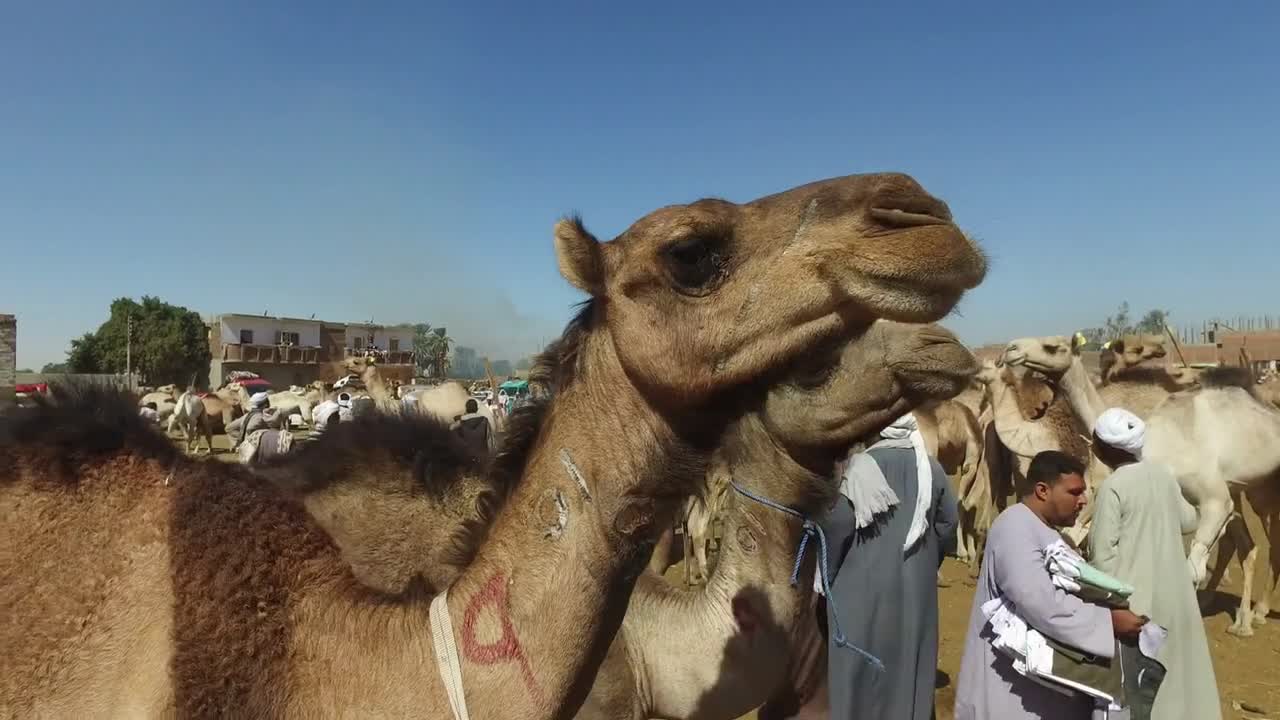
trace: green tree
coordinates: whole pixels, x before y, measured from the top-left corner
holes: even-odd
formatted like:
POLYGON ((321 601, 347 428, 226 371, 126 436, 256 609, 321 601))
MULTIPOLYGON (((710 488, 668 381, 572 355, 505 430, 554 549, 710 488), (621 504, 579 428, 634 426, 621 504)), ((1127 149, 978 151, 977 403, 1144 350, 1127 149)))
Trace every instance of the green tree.
POLYGON ((1154 309, 1147 312, 1137 324, 1135 329, 1139 332, 1161 334, 1165 332, 1165 328, 1169 320, 1170 315, 1169 311, 1160 309, 1154 309))
POLYGON ((72 373, 98 373, 105 372, 104 365, 103 353, 100 341, 95 333, 86 333, 80 338, 72 340, 66 364, 72 373))
POLYGON ((418 373, 425 376, 442 379, 448 376, 449 368, 449 352, 453 339, 447 336, 445 328, 433 328, 429 323, 419 323, 414 326, 415 332, 414 342, 415 362, 418 373))
POLYGON ((491 362, 494 374, 497 378, 502 379, 512 375, 512 363, 508 360, 503 359, 491 362))
POLYGON ((64 374, 71 371, 68 363, 48 363, 43 366, 40 372, 43 374, 64 374))
POLYGON ((124 373, 131 355, 132 366, 146 384, 197 384, 208 375, 210 356, 208 344, 208 330, 199 314, 184 307, 171 305, 153 296, 143 296, 141 303, 125 297, 112 302, 109 319, 94 332, 73 341, 67 364, 76 372, 124 373), (130 318, 132 326, 132 347, 129 342, 130 318))
POLYGON ((1116 314, 1107 318, 1105 325, 1106 332, 1108 340, 1115 340, 1126 334, 1130 334, 1134 332, 1134 328, 1131 323, 1129 305, 1126 300, 1120 306, 1116 314))

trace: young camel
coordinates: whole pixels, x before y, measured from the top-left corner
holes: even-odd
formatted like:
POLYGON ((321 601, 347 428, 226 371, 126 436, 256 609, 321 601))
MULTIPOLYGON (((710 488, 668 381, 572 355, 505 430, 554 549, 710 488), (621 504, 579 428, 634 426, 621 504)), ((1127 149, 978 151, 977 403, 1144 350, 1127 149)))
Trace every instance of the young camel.
MULTIPOLYGON (((1 652, 10 662, 0 682, 0 705, 19 714, 84 715, 91 708, 120 708, 134 716, 235 714, 304 717, 327 714, 450 716, 456 685, 443 680, 431 638, 433 627, 457 646, 463 701, 476 719, 566 717, 578 709, 622 619, 633 584, 661 527, 702 473, 723 429, 742 409, 735 395, 755 391, 796 358, 826 343, 858 335, 878 317, 918 323, 942 318, 987 272, 984 255, 951 221, 948 209, 905 175, 837 177, 740 205, 714 199, 663 208, 641 219, 612 242, 600 243, 576 220, 557 224, 555 238, 561 274, 592 297, 556 346, 554 395, 545 418, 465 570, 433 601, 412 575, 397 595, 377 593, 356 582, 329 533, 276 489, 235 466, 187 461, 144 425, 129 401, 127 418, 82 412, 73 393, 16 428, 17 445, 0 451, 0 546, 17 550, 0 557, 1 652), (82 551, 52 563, 46 553, 71 544, 82 551)), ((412 467, 417 478, 431 478, 433 460, 417 443, 390 443, 430 418, 394 417, 392 427, 359 436, 346 428, 299 451, 297 478, 326 479, 341 499, 341 486, 412 467), (343 437, 371 446, 363 458, 324 453, 343 437)), ((334 523, 381 523, 369 505, 352 495, 334 523)))
MULTIPOLYGON (((814 560, 808 557, 797 585, 791 585, 793 563, 802 532, 801 520, 729 489, 721 554, 707 585, 689 591, 672 587, 660 577, 646 572, 637 583, 621 629, 599 671, 588 700, 576 717, 582 720, 670 718, 709 720, 732 720, 763 704, 787 680, 785 658, 800 625, 816 622, 811 612, 814 560)), ((790 380, 770 390, 763 403, 732 426, 717 453, 735 482, 750 492, 814 518, 829 504, 835 492, 834 467, 856 441, 878 431, 923 401, 954 397, 978 370, 976 359, 950 333, 940 327, 879 322, 864 336, 843 347, 836 364, 819 356, 799 367, 790 380)))

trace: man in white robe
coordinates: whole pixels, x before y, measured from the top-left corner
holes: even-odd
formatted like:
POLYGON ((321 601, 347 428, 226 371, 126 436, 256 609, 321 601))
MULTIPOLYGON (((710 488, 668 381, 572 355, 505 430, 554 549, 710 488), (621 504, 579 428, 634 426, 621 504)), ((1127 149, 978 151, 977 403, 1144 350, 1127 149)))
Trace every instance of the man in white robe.
POLYGON ((1167 673, 1156 695, 1151 717, 1161 720, 1221 720, 1220 700, 1205 631, 1183 548, 1183 535, 1196 530, 1196 511, 1183 497, 1175 478, 1165 466, 1141 460, 1145 429, 1143 421, 1125 409, 1113 408, 1103 413, 1095 423, 1094 454, 1114 471, 1102 484, 1095 497, 1095 509, 1088 540, 1091 565, 1132 585, 1135 589, 1129 600, 1131 609, 1168 629, 1169 635, 1156 659, 1164 665, 1167 673))
POLYGON ((1086 696, 1062 694, 1016 672, 1009 657, 993 648, 991 628, 982 610, 983 604, 999 596, 1014 606, 1017 615, 1033 629, 1063 644, 1099 658, 1115 658, 1117 637, 1136 637, 1144 621, 1131 612, 1090 604, 1055 585, 1044 563, 1044 548, 1062 537, 1055 528, 1071 527, 1086 504, 1083 466, 1068 456, 1056 451, 1044 451, 1033 459, 1023 488, 1019 488, 1020 502, 1002 512, 990 528, 968 627, 958 681, 955 720, 1000 720, 1039 719, 1086 720, 1093 715, 1093 704, 1086 696))

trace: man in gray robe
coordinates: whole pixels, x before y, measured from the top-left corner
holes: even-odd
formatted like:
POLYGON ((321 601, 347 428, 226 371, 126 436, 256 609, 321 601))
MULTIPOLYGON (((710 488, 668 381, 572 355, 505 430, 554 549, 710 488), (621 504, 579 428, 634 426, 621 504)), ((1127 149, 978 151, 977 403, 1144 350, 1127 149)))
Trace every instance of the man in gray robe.
POLYGON ((1130 608, 1169 630, 1169 635, 1156 659, 1167 669, 1149 716, 1161 720, 1221 720, 1220 698, 1201 614, 1183 549, 1183 535, 1196 529, 1196 510, 1183 497, 1176 479, 1163 465, 1141 460, 1146 426, 1142 420, 1127 411, 1113 407, 1102 414, 1095 423, 1094 456, 1115 470, 1102 484, 1096 495, 1096 505, 1088 539, 1091 565, 1132 585, 1135 590, 1129 598, 1130 608))
POLYGON ((955 552, 958 504, 943 467, 927 455, 913 417, 907 414, 881 433, 883 437, 864 454, 853 458, 838 502, 822 523, 830 545, 832 568, 837 568, 827 605, 829 706, 832 719, 899 720, 927 720, 933 716, 938 646, 937 572, 944 556, 955 552), (835 645, 836 621, 851 645, 879 659, 883 670, 855 650, 835 645))
POLYGON ((1016 672, 1009 657, 996 651, 991 642, 993 633, 981 606, 998 596, 1014 606, 1017 615, 1030 627, 1064 645, 1099 658, 1113 659, 1116 654, 1116 637, 1135 638, 1145 622, 1130 611, 1093 605, 1055 586, 1044 562, 1044 548, 1061 537, 1056 528, 1071 527, 1086 504, 1083 466, 1065 454, 1046 450, 1033 458, 1023 488, 1019 488, 1020 502, 1003 511, 990 528, 968 627, 957 686, 955 720, 1086 720, 1093 715, 1093 704, 1086 696, 1062 694, 1016 672))

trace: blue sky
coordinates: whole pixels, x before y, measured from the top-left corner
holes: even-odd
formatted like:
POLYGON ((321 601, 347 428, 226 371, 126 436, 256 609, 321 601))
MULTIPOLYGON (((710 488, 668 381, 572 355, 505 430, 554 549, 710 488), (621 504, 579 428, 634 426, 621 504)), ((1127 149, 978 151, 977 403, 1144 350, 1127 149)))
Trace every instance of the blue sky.
POLYGON ((907 171, 950 204, 959 222, 984 243, 994 260, 988 280, 945 322, 974 344, 1098 325, 1122 299, 1141 309, 1163 305, 1182 323, 1217 315, 1272 312, 1280 233, 1280 44, 1280 3, 1245 0, 1231 3, 833 3, 610 3, 46 2, 9 5, 0 34, 0 244, 7 269, 0 284, 0 311, 19 314, 19 365, 61 360, 69 339, 100 324, 113 297, 152 294, 205 313, 240 312, 446 324, 458 340, 513 359, 557 333, 578 297, 556 273, 550 231, 559 215, 578 210, 598 236, 610 237, 656 206, 711 196, 743 201, 818 178, 864 171, 907 171))

